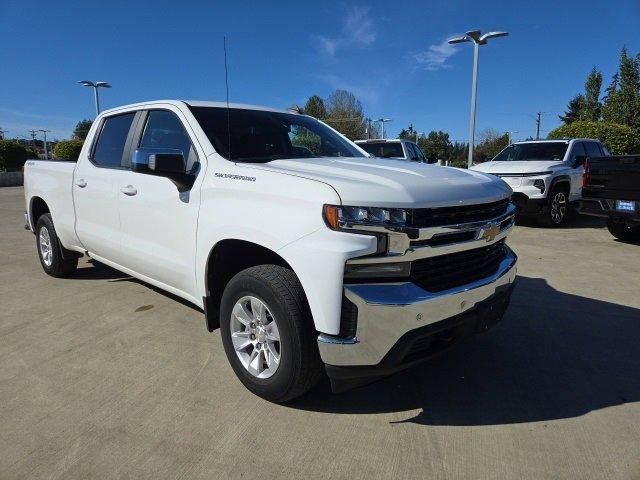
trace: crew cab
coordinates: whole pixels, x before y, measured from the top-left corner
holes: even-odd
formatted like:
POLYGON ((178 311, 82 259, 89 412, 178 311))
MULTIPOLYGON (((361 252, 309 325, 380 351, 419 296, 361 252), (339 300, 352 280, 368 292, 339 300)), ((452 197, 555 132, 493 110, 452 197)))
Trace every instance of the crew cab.
POLYGON ((596 216, 606 217, 608 230, 615 237, 624 241, 640 241, 640 155, 620 156, 592 157, 587 158, 584 167, 582 190, 582 198, 579 209, 580 213, 596 216))
POLYGON ((490 173, 502 178, 514 191, 513 200, 518 209, 518 213, 524 215, 535 215, 545 226, 556 227, 562 225, 566 217, 570 204, 576 204, 580 200, 583 169, 582 165, 586 156, 595 156, 608 155, 608 151, 598 140, 583 138, 575 139, 549 140, 516 142, 508 146, 495 156, 491 161, 472 166, 472 170, 490 173))
POLYGON ((339 133, 312 117, 264 107, 196 101, 163 100, 125 106, 103 112, 94 120, 77 162, 27 160, 25 168, 26 225, 35 233, 37 250, 43 270, 54 277, 72 276, 83 254, 184 299, 203 309, 206 328, 211 332, 219 328, 227 358, 240 381, 254 393, 276 403, 290 400, 308 391, 326 371, 336 392, 361 384, 415 364, 469 334, 485 330, 500 319, 508 303, 516 273, 516 256, 504 242, 513 225, 515 208, 510 202, 511 188, 496 177, 477 172, 388 159, 374 159, 339 133))
POLYGON ((371 139, 369 140, 356 140, 355 143, 361 148, 367 152, 373 157, 384 158, 402 159, 416 162, 429 163, 435 163, 435 161, 430 161, 424 154, 421 149, 416 143, 406 139, 371 139))

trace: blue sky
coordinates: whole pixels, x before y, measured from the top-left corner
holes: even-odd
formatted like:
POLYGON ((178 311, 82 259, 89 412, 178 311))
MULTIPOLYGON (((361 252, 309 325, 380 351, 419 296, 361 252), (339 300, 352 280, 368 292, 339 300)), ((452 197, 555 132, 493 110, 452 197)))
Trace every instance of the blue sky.
POLYGON ((466 140, 468 133, 472 51, 470 43, 452 47, 443 42, 451 36, 472 29, 510 31, 510 35, 481 48, 477 129, 516 130, 515 139, 535 134, 534 112, 542 111, 542 134, 555 126, 570 97, 582 90, 585 77, 594 64, 604 73, 606 87, 616 68, 620 48, 625 44, 632 54, 640 52, 640 41, 634 33, 640 19, 640 0, 586 1, 437 1, 397 0, 393 2, 199 2, 181 1, 127 2, 3 1, 0 7, 0 125, 10 137, 27 136, 30 128, 49 128, 54 138, 68 137, 78 119, 94 117, 92 91, 76 84, 83 79, 110 81, 114 88, 100 91, 103 108, 150 99, 169 98, 224 100, 223 35, 229 38, 230 100, 279 107, 302 104, 312 93, 325 97, 336 87, 354 92, 371 118, 388 117, 387 131, 391 136, 412 122, 419 131, 442 130, 449 132, 453 140, 466 140))

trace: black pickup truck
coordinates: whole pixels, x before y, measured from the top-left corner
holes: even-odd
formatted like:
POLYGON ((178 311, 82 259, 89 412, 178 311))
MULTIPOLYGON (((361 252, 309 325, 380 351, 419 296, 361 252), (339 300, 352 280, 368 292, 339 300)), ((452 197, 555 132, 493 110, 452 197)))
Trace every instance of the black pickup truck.
POLYGON ((640 241, 640 156, 620 156, 590 157, 585 161, 582 188, 582 198, 579 208, 580 213, 591 215, 607 217, 607 225, 610 232, 614 237, 624 241, 640 241))

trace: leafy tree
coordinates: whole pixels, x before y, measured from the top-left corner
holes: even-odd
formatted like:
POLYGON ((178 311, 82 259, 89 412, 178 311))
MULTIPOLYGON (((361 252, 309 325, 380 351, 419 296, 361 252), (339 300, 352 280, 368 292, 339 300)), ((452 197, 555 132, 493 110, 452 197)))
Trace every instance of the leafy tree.
POLYGON ((419 139, 418 144, 427 158, 431 160, 441 160, 439 159, 449 160, 451 155, 452 145, 448 133, 441 131, 430 131, 425 138, 424 136, 419 139))
POLYGON ((303 112, 307 115, 314 117, 321 120, 327 118, 327 111, 323 99, 316 95, 312 95, 307 101, 304 107, 303 112))
POLYGON ((344 90, 335 90, 329 97, 327 101, 327 116, 324 120, 341 133, 351 140, 361 139, 365 138, 366 128, 362 105, 351 92, 344 90))
POLYGON ((583 118, 588 121, 598 121, 600 118, 602 105, 600 101, 600 93, 602 85, 602 75, 594 66, 586 79, 585 86, 583 118))
POLYGON ((0 140, 0 171, 15 171, 20 170, 29 156, 26 148, 14 140, 0 140))
POLYGON ((73 133, 72 138, 76 140, 80 140, 84 141, 88 134, 90 128, 92 124, 92 120, 85 119, 78 122, 75 128, 73 133))
POLYGON ((480 163, 491 159, 503 149, 508 146, 509 141, 509 137, 508 133, 501 134, 493 129, 487 129, 480 133, 480 141, 474 150, 474 162, 480 163))
POLYGON ((399 139, 405 139, 409 140, 416 141, 417 135, 417 133, 412 124, 410 124, 407 129, 403 128, 400 132, 398 136, 399 139))
POLYGON ((578 94, 570 100, 564 115, 558 115, 559 119, 566 124, 583 119, 586 103, 584 94, 578 94))
POLYGON ((632 58, 624 47, 621 52, 618 72, 614 76, 610 85, 607 89, 602 108, 602 116, 604 121, 627 125, 636 128, 640 128, 640 57, 632 58))
POLYGON ((64 140, 56 143, 53 149, 53 155, 55 159, 60 160, 64 160, 77 161, 78 158, 83 145, 83 140, 64 140))
POLYGON ((561 138, 565 137, 576 138, 590 138, 599 139, 613 155, 634 153, 640 150, 640 134, 638 130, 626 125, 617 124, 609 122, 599 122, 577 121, 572 123, 563 125, 551 131, 548 136, 550 138, 561 138))

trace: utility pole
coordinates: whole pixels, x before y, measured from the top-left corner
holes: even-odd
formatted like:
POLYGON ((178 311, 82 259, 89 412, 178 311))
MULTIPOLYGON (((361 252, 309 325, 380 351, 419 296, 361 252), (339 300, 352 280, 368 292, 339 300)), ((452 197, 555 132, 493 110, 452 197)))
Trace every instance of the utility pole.
POLYGON ((34 152, 36 151, 36 142, 35 144, 36 132, 38 131, 34 130, 30 130, 27 132, 29 132, 32 138, 32 144, 34 152))
POLYGON ((541 114, 544 112, 537 112, 536 123, 536 140, 539 140, 541 118, 541 114))
POLYGON ((45 160, 48 160, 49 158, 47 140, 47 135, 46 137, 47 132, 50 132, 50 130, 41 129, 37 131, 44 133, 44 152, 45 160))
POLYGON ((381 138, 384 139, 385 137, 385 123, 392 121, 392 119, 385 118, 381 118, 377 120, 381 125, 381 138))
POLYGON ((0 129, 0 140, 4 140, 4 134, 8 131, 6 131, 1 128, 0 129))

